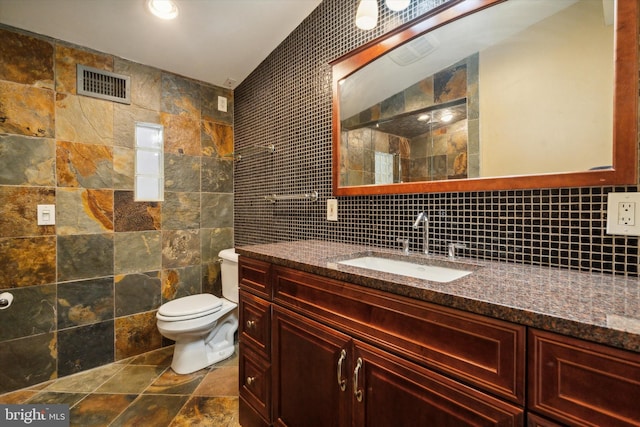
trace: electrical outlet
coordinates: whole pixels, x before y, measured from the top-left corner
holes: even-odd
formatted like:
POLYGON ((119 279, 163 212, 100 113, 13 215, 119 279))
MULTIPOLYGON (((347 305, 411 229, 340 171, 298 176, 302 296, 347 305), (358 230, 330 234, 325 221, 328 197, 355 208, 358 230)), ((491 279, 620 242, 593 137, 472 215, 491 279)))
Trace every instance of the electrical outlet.
POLYGON ((338 219, 338 203, 337 199, 327 199, 327 220, 332 221, 337 221, 338 219))
POLYGON ((55 225, 55 205, 46 204, 38 204, 37 207, 37 225, 55 225))
POLYGON ((640 218, 637 218, 637 207, 640 206, 640 193, 609 193, 607 205, 607 234, 629 235, 640 236, 640 218))
POLYGON ((628 202, 618 202, 618 225, 627 226, 631 226, 635 225, 635 202, 631 202, 627 201, 628 202))

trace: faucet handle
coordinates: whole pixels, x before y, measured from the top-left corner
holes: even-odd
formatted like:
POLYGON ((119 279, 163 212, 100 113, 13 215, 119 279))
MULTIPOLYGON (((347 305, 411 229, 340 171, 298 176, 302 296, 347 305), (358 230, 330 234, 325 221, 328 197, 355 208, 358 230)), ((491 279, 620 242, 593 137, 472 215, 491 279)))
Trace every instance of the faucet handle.
POLYGON ((399 237, 398 236, 397 241, 398 243, 402 243, 403 247, 402 252, 403 250, 403 254, 409 254, 409 246, 410 240, 408 239, 403 239, 399 237))
POLYGON ((448 244, 448 257, 452 259, 456 257, 456 249, 463 249, 467 248, 466 244, 452 242, 448 244))

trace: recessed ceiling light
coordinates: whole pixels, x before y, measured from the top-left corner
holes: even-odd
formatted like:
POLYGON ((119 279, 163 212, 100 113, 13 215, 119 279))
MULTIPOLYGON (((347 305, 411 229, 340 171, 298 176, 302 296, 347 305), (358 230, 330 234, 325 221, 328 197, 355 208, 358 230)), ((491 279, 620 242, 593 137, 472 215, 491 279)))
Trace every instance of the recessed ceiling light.
POLYGON ((443 122, 447 122, 451 121, 454 117, 454 116, 450 111, 446 111, 442 114, 441 119, 443 122))
POLYGON ((147 0, 147 6, 150 12, 157 17, 163 19, 168 20, 176 18, 178 15, 178 8, 174 1, 170 0, 147 0))

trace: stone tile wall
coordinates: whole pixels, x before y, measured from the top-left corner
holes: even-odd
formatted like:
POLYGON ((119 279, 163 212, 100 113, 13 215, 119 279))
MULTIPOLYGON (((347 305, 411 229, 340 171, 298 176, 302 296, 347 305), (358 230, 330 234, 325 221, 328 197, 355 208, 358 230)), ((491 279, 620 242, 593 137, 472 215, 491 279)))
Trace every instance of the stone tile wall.
POLYGON ((155 312, 164 301, 203 291, 220 295, 218 251, 233 246, 233 161, 233 93, 229 90, 198 82, 109 55, 6 27, 0 27, 0 220, 0 292, 11 292, 15 299, 10 309, 0 311, 0 394, 118 360, 161 347, 164 342, 156 327, 155 312), (165 202, 133 202, 135 121, 159 123, 165 127, 165 202), (126 105, 76 95, 76 63, 131 76, 132 104, 126 105), (56 204, 56 226, 37 226, 36 217, 37 204, 56 204), (217 95, 228 97, 229 113, 217 112, 217 95))

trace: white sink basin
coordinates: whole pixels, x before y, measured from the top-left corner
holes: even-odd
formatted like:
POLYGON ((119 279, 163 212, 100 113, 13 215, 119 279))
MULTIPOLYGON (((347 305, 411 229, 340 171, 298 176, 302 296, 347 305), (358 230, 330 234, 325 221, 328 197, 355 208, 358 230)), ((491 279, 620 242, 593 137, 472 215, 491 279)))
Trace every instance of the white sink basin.
POLYGON ((338 261, 339 264, 352 266, 417 278, 432 281, 446 283, 466 276, 474 272, 470 270, 432 265, 427 265, 419 263, 399 260, 374 256, 359 256, 354 258, 338 261))

